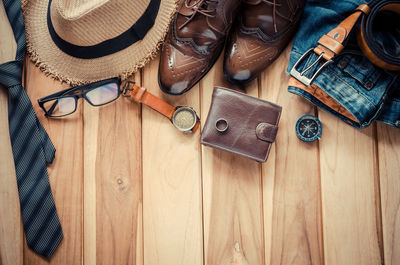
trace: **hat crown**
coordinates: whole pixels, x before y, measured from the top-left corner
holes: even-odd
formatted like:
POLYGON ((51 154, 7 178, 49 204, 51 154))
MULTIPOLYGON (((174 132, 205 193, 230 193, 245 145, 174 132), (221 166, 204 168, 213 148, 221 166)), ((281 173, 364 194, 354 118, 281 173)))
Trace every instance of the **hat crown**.
POLYGON ((53 0, 57 10, 62 17, 67 20, 75 20, 97 8, 100 7, 108 2, 110 0, 53 0))
POLYGON ((72 44, 82 46, 91 46, 120 35, 131 27, 143 14, 149 4, 150 0, 59 0, 53 0, 50 7, 51 22, 57 34, 66 41, 72 44))

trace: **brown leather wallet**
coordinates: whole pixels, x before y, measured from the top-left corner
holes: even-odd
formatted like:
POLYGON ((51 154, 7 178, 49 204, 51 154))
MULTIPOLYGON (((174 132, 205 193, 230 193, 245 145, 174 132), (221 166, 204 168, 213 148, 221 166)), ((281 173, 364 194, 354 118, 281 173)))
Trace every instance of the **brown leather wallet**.
POLYGON ((282 107, 272 103, 229 89, 221 87, 215 87, 213 93, 211 105, 207 119, 201 135, 201 144, 234 153, 264 163, 267 159, 271 145, 274 141, 277 133, 282 107))

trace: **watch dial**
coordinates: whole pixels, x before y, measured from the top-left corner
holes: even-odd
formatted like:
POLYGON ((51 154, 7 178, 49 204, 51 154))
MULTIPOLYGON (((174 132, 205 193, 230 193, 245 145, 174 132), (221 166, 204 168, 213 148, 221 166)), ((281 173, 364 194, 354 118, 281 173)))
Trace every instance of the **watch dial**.
POLYGON ((182 131, 188 131, 192 129, 196 123, 197 120, 195 112, 191 109, 187 107, 181 107, 176 110, 176 111, 173 116, 172 121, 173 123, 176 127, 177 128, 182 131))
POLYGON ((296 125, 296 131, 297 135, 301 140, 306 141, 313 141, 320 137, 322 131, 322 127, 320 122, 317 117, 310 115, 305 115, 299 119, 296 125))

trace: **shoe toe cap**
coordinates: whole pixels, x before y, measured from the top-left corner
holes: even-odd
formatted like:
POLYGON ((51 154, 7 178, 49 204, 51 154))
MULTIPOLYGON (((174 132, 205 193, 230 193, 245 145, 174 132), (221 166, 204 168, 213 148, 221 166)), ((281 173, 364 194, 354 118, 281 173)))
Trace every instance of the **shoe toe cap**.
POLYGON ((162 50, 159 67, 159 84, 162 90, 168 94, 177 95, 183 94, 196 84, 198 80, 198 75, 202 70, 203 63, 202 60, 189 55, 185 55, 170 43, 165 43, 162 50))
POLYGON ((228 80, 234 83, 237 82, 242 83, 249 82, 260 74, 275 58, 278 53, 277 47, 269 46, 254 36, 242 36, 237 34, 233 34, 232 38, 226 49, 224 64, 224 73, 228 80))

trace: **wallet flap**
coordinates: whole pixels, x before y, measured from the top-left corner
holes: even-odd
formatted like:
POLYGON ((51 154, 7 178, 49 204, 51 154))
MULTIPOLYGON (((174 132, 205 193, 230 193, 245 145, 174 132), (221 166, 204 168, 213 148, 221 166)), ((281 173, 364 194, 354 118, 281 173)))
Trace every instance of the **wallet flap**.
POLYGON ((272 143, 275 140, 278 129, 278 126, 272 124, 266 123, 259 123, 256 128, 256 130, 255 132, 258 139, 268 142, 272 143))

